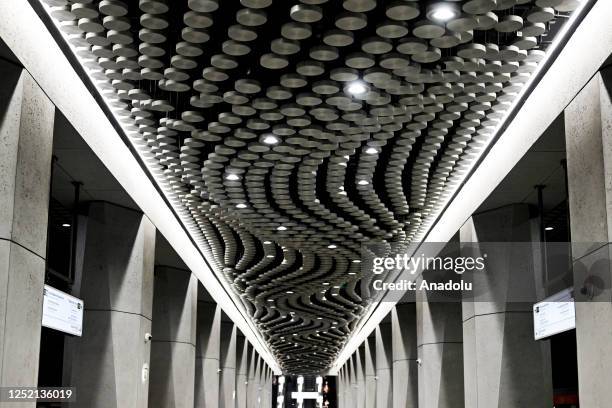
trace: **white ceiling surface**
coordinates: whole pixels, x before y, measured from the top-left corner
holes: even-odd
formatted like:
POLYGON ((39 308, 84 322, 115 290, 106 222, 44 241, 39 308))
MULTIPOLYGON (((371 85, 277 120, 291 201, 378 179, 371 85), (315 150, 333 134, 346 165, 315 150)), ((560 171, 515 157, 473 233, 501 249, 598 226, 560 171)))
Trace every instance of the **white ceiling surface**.
MULTIPOLYGON (((437 220, 427 235, 425 241, 430 243, 447 242, 470 216, 476 211, 536 142, 562 113, 565 108, 588 81, 593 76, 612 54, 612 26, 609 21, 609 17, 612 13, 612 1, 597 1, 580 24, 575 29, 566 45, 561 51, 539 83, 522 105, 520 110, 498 139, 496 143, 437 220)), ((330 374, 336 374, 344 363, 372 332, 391 310, 393 306, 393 302, 382 302, 371 308, 351 335, 346 345, 330 370, 330 374)), ((520 190, 512 192, 508 189, 507 194, 522 194, 520 190)), ((560 149, 559 145, 553 145, 551 150, 560 149)), ((548 145, 543 145, 542 150, 548 149, 548 145)))
POLYGON ((181 248, 181 256, 189 268, 207 288, 215 300, 234 322, 264 360, 277 373, 281 373, 277 362, 251 321, 247 319, 245 311, 237 307, 238 301, 220 285, 213 273, 172 212, 144 172, 79 77, 53 38, 28 2, 24 1, 2 1, 0 5, 0 36, 53 102, 62 112, 89 146, 94 153, 108 169, 134 201, 152 221, 174 248, 181 248))

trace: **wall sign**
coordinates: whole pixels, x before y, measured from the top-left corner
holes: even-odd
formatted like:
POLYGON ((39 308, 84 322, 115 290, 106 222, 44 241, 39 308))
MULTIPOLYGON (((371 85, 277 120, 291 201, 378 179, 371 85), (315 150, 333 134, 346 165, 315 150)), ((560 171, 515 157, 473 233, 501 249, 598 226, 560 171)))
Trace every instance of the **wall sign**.
POLYGON ((82 336, 82 328, 84 304, 83 300, 79 299, 48 285, 44 285, 42 326, 46 327, 77 336, 82 336))
POLYGON ((575 305, 573 293, 573 288, 568 288, 540 302, 534 304, 533 308, 534 324, 534 336, 536 340, 543 339, 559 333, 576 328, 575 313, 575 305))

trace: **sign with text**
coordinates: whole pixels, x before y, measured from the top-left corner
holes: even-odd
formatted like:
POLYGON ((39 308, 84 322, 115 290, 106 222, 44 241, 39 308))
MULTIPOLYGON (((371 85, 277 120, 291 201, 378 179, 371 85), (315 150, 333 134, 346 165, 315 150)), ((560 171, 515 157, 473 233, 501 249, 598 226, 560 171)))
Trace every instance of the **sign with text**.
POLYGON ((48 285, 44 285, 42 326, 80 337, 82 334, 82 330, 84 303, 82 300, 63 292, 48 285))
POLYGON ((534 336, 536 340, 544 339, 553 335, 576 328, 575 313, 575 305, 573 293, 573 288, 568 288, 542 301, 533 305, 534 327, 534 336))

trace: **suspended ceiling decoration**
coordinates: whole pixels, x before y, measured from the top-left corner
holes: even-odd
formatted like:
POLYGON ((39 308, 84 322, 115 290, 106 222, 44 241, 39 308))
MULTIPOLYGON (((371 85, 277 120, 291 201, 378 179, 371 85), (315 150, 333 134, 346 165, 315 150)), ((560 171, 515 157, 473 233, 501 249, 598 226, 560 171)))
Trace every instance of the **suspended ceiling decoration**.
POLYGON ((485 148, 512 103, 545 55, 545 48, 569 13, 579 5, 579 0, 471 0, 467 1, 281 0, 91 1, 43 0, 52 16, 178 214, 221 278, 240 298, 285 372, 302 374, 322 371, 331 364, 372 299, 360 292, 360 252, 364 242, 413 242, 422 238, 447 200, 485 148))

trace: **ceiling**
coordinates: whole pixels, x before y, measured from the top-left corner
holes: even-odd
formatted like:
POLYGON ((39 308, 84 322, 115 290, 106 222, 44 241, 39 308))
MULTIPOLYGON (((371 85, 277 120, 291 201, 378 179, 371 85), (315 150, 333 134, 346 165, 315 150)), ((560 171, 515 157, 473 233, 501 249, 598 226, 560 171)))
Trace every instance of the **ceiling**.
POLYGON ((477 210, 478 213, 495 209, 507 205, 517 203, 525 203, 538 207, 538 194, 536 186, 543 186, 543 202, 545 211, 552 210, 566 199, 565 173, 562 161, 566 159, 564 117, 560 115, 524 156, 477 210))
POLYGON ((468 1, 280 0, 190 0, 182 2, 141 0, 137 3, 117 0, 44 0, 51 15, 174 209, 226 286, 237 293, 286 374, 318 373, 328 368, 372 300, 359 291, 361 246, 369 242, 416 241, 423 237, 440 209, 483 151, 519 92, 538 67, 553 34, 579 2, 575 0, 472 0, 468 1))
POLYGON ((73 207, 74 199, 74 182, 80 183, 80 201, 105 201, 135 209, 139 209, 133 201, 67 120, 57 109, 54 125, 54 140, 53 149, 54 161, 52 195, 61 205, 69 209, 73 207))

